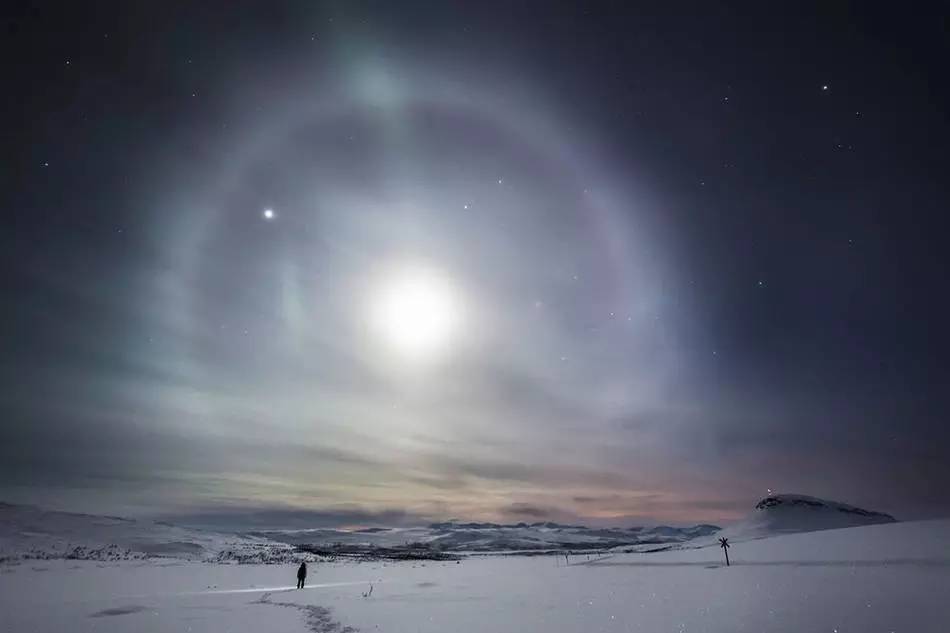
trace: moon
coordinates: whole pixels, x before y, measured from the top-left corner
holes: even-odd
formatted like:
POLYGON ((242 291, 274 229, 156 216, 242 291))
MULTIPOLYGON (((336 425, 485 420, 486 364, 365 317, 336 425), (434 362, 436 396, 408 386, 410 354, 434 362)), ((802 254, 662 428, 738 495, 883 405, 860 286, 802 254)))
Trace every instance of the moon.
POLYGON ((372 308, 372 322, 374 330, 383 343, 401 357, 418 361, 432 359, 446 352, 459 331, 460 323, 460 304, 457 292, 448 278, 431 270, 419 269, 409 269, 394 274, 383 282, 375 295, 372 308))

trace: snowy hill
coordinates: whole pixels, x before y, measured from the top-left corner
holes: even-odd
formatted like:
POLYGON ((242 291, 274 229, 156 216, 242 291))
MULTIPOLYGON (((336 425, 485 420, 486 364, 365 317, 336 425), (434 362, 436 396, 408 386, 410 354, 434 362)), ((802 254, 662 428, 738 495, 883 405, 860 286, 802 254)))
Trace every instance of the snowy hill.
POLYGON ((285 559, 292 549, 287 546, 263 539, 221 534, 185 528, 159 522, 143 521, 117 517, 50 511, 27 505, 13 505, 0 502, 0 562, 27 559, 130 560, 154 557, 170 557, 182 559, 252 562, 268 562, 285 559))
POLYGON ((745 540, 783 534, 844 528, 897 522, 895 518, 888 514, 867 510, 839 502, 799 494, 777 494, 765 498, 757 503, 751 515, 742 521, 723 530, 720 535, 737 540, 745 540))

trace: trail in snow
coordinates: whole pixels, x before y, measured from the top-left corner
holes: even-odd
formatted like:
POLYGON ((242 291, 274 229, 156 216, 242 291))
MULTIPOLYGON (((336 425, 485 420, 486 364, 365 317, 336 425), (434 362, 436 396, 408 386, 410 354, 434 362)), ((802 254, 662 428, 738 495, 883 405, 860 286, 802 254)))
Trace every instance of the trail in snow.
MULTIPOLYGON (((358 633, 358 629, 343 625, 332 617, 331 609, 322 606, 287 602, 275 602, 271 600, 272 593, 285 593, 297 590, 295 586, 276 592, 265 592, 256 603, 295 609, 302 612, 306 618, 305 623, 308 629, 313 633, 358 633)), ((337 583, 337 586, 356 584, 354 583, 337 583)))
POLYGON ((318 583, 305 586, 303 589, 298 589, 294 586, 262 587, 257 587, 237 589, 211 590, 192 592, 184 592, 174 595, 204 595, 225 594, 258 593, 292 591, 303 591, 311 589, 328 588, 347 586, 366 585, 373 583, 379 584, 379 580, 371 581, 368 580, 364 581, 353 581, 329 583, 318 583))

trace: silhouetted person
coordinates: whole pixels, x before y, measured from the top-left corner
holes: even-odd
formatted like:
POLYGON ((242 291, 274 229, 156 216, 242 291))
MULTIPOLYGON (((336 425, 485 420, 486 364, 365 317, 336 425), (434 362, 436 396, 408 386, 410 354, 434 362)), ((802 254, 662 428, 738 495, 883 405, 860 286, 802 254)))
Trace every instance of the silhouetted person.
POLYGON ((302 562, 297 572, 297 589, 303 589, 307 573, 307 567, 305 562, 302 562))

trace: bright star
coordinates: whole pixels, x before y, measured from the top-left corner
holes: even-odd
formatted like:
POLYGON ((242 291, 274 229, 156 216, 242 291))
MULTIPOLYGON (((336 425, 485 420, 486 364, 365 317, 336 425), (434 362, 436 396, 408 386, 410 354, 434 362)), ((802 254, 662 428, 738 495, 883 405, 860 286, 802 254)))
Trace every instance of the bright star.
POLYGON ((274 209, 268 208, 263 211, 262 215, 265 220, 272 220, 275 218, 275 214, 273 210, 274 209))

